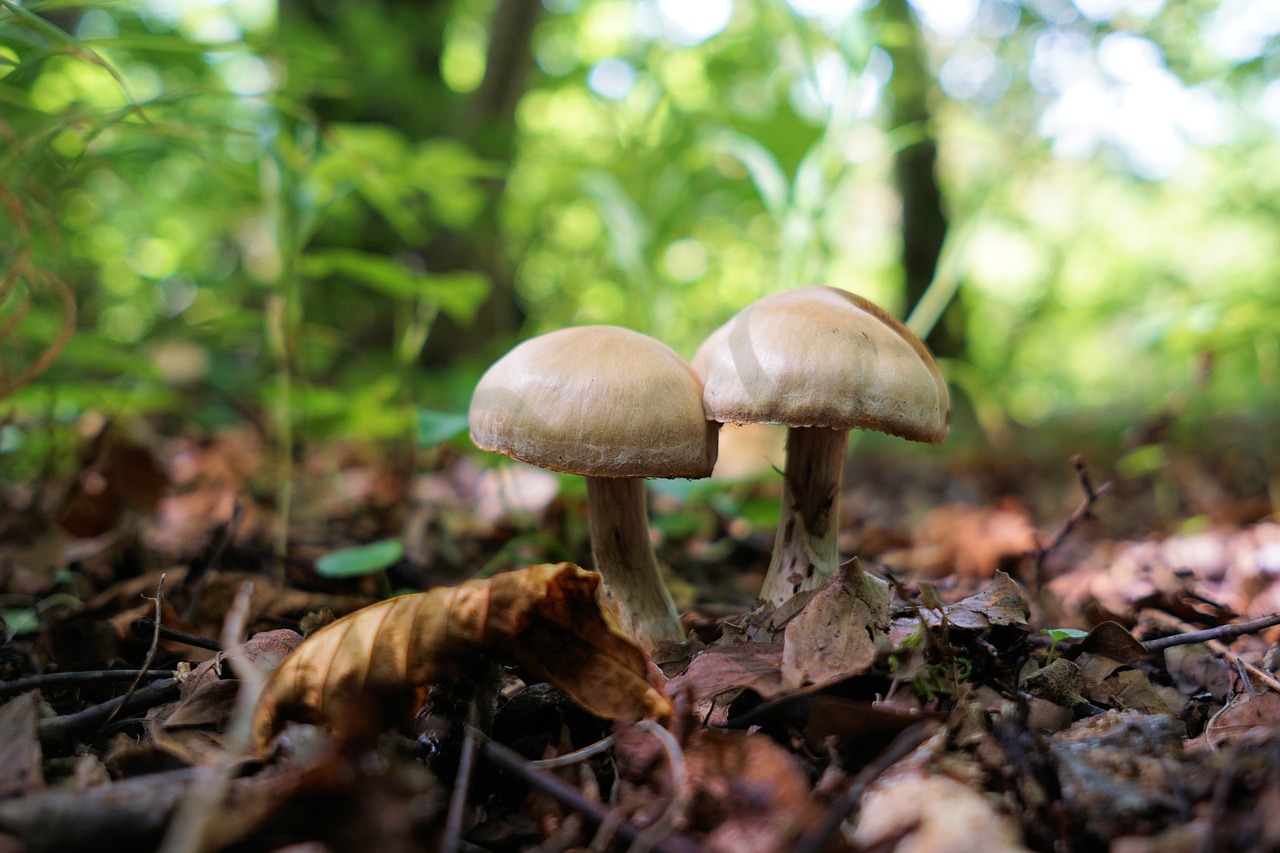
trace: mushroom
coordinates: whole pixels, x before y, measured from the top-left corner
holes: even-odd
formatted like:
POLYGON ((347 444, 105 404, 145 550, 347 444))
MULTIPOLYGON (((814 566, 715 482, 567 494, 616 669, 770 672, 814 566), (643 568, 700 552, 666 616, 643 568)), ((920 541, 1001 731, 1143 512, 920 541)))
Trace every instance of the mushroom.
POLYGON ((939 443, 948 432, 949 394, 938 367, 921 341, 899 321, 862 297, 833 287, 807 286, 765 297, 743 309, 706 339, 691 362, 704 384, 704 405, 708 417, 723 423, 770 423, 788 426, 782 505, 775 547, 760 597, 776 606, 798 592, 814 588, 838 567, 837 534, 841 480, 849 429, 870 429, 917 441, 939 443))
POLYGON ((709 476, 717 455, 717 426, 703 412, 701 384, 689 364, 664 344, 638 332, 610 326, 584 326, 558 330, 520 343, 487 370, 476 386, 469 412, 471 438, 478 447, 541 467, 586 477, 593 558, 609 603, 625 634, 646 650, 685 639, 670 595, 662 581, 650 543, 644 477, 697 478, 709 476))

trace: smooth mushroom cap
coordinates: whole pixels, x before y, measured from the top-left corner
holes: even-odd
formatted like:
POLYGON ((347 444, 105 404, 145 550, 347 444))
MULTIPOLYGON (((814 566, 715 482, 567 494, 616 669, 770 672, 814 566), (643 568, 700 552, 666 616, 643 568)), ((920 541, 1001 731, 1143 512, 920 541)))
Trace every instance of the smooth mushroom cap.
POLYGON ((583 326, 558 330, 520 343, 488 369, 477 384, 469 411, 471 438, 478 447, 552 470, 593 477, 704 477, 710 475, 717 453, 717 425, 708 421, 703 409, 701 382, 688 364, 665 344, 638 332, 611 326, 583 326))
POLYGON ((926 347, 905 325, 865 299, 834 287, 806 286, 765 297, 745 308, 703 341, 691 364, 704 382, 704 403, 707 416, 723 423, 774 423, 788 426, 875 430, 912 440, 934 443, 942 441, 948 432, 950 403, 946 383, 926 347))

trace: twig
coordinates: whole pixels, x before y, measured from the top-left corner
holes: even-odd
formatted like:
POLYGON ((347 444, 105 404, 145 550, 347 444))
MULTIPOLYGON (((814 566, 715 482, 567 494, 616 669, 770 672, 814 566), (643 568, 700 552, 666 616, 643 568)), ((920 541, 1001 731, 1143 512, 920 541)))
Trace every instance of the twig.
POLYGON ((158 630, 161 638, 195 647, 217 652, 223 651, 223 646, 220 642, 160 625, 157 621, 149 617, 145 617, 135 621, 132 626, 135 633, 158 630))
POLYGON ((1235 706, 1236 699, 1241 695, 1230 689, 1222 707, 1210 716, 1205 725, 1203 732, 1206 742, 1211 752, 1216 752, 1219 747, 1212 737, 1214 726, 1219 719, 1235 706))
POLYGON ((591 853, 606 853, 613 848, 614 837, 618 834, 618 830, 622 823, 626 822, 626 814, 621 808, 612 808, 607 811, 604 819, 600 821, 587 849, 591 853))
POLYGON ((651 720, 641 720, 635 727, 656 737, 662 746, 666 755, 673 793, 671 802, 660 818, 642 831, 632 843, 627 853, 643 853, 652 849, 657 842, 668 836, 682 824, 685 813, 693 796, 693 790, 689 782, 688 771, 680 745, 672 733, 651 720))
POLYGON ((1211 640, 1230 641, 1240 636, 1260 631, 1280 624, 1280 614, 1273 615, 1243 623, 1229 623, 1209 629, 1190 631, 1153 639, 1142 643, 1148 652, 1160 651, 1166 648, 1181 645, 1205 643, 1211 640))
POLYGON ((101 727, 104 720, 120 707, 123 713, 131 713, 149 708, 168 700, 177 691, 178 681, 174 678, 167 678, 152 683, 136 691, 132 697, 120 697, 76 713, 43 721, 39 725, 39 737, 42 743, 58 743, 84 730, 94 727, 101 727))
POLYGON ((1257 692, 1252 683, 1248 678, 1248 672, 1245 668, 1242 660, 1236 659, 1237 675, 1246 688, 1251 699, 1256 696, 1257 692))
POLYGON ((1081 503, 1066 520, 1047 546, 1041 546, 1037 540, 1034 567, 1034 580, 1038 589, 1043 580, 1043 568, 1047 559, 1065 540, 1076 527, 1086 519, 1097 519, 1092 510, 1094 505, 1113 491, 1113 485, 1109 480, 1094 489, 1082 456, 1078 454, 1072 457, 1071 462, 1076 471, 1080 484, 1085 496, 1081 503))
POLYGON ((844 792, 833 801, 820 820, 811 831, 804 835, 793 849, 793 853, 820 853, 845 820, 853 814, 869 785, 893 765, 913 751, 937 732, 937 724, 920 722, 899 733, 889 746, 858 772, 844 792))
MULTIPOLYGON (((1232 665, 1241 667, 1254 677, 1278 693, 1280 693, 1280 682, 1274 676, 1255 665, 1241 659, 1222 642, 1216 639, 1208 639, 1201 641, 1210 649, 1232 665)), ((1144 616, 1158 622, 1176 628, 1181 632, 1192 633, 1198 631, 1195 627, 1173 616, 1158 610, 1144 610, 1139 614, 1140 618, 1144 616)))
MULTIPOLYGON (((150 668, 157 653, 161 637, 160 633, 162 618, 163 593, 166 574, 162 573, 157 584, 155 603, 155 630, 147 653, 141 666, 141 670, 125 694, 125 705, 138 688, 142 682, 146 673, 150 668)), ((108 727, 115 719, 119 712, 119 707, 103 722, 102 729, 108 727)))
POLYGON ((475 765, 476 741, 477 706, 473 699, 470 711, 470 724, 464 727, 464 737, 460 753, 459 764, 451 797, 440 847, 443 853, 459 853, 464 820, 472 773, 475 765))
POLYGON ((198 772, 197 768, 184 768, 124 779, 83 789, 51 788, 30 792, 27 796, 0 801, 0 828, 6 838, 16 837, 18 849, 38 850, 146 850, 162 830, 173 808, 198 772))
POLYGON ((107 682, 130 681, 140 678, 156 678, 171 677, 166 671, 122 670, 94 670, 86 671, 47 673, 0 683, 0 700, 31 690, 72 686, 81 686, 107 682))
MULTIPOLYGON (((162 853, 196 853, 208 849, 215 822, 226 816, 220 805, 231 783, 233 773, 242 756, 248 753, 252 738, 252 715, 265 680, 265 674, 243 654, 229 655, 227 659, 240 683, 226 732, 223 758, 217 763, 203 768, 190 787, 188 795, 179 805, 158 849, 162 853)), ((253 596, 253 583, 247 580, 240 587, 224 622, 221 639, 224 646, 230 650, 242 645, 253 596)))
POLYGON ((533 760, 529 762, 530 766, 540 769, 555 769, 579 763, 606 751, 612 748, 616 741, 616 736, 609 735, 604 738, 586 747, 548 759, 533 760))
MULTIPOLYGON (((568 808, 580 813, 591 822, 598 825, 608 820, 610 810, 600 803, 589 799, 579 790, 563 780, 545 771, 529 766, 529 761, 508 748, 479 735, 479 755, 501 769, 511 773, 531 785, 546 793, 568 808)), ((698 847, 687 837, 674 833, 654 843, 650 849, 655 853, 697 853, 698 847)), ((634 842, 643 830, 624 818, 618 823, 617 834, 626 842, 634 842)))

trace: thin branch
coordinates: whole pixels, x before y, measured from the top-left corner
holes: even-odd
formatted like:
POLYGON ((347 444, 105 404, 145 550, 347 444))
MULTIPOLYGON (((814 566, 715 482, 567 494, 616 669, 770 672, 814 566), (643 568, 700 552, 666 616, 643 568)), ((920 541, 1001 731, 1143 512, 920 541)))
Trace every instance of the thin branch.
MULTIPOLYGON (((1242 667, 1248 674, 1280 694, 1280 682, 1271 674, 1253 664, 1243 660, 1229 649, 1224 643, 1215 638, 1201 641, 1212 651, 1234 666, 1242 667)), ((1169 626, 1177 628, 1180 632, 1189 633, 1196 631, 1195 627, 1169 614, 1156 610, 1144 610, 1139 617, 1145 617, 1169 626)))
POLYGON ((474 769, 477 739, 475 726, 478 714, 477 705, 473 699, 470 710, 470 724, 464 727, 464 737, 460 753, 459 764, 451 797, 440 847, 443 853, 457 853, 461 848, 461 838, 472 774, 474 769))
POLYGON ((860 770, 842 794, 832 802, 820 821, 793 848, 794 853, 820 853, 840 827, 855 811, 870 784, 892 766, 913 751, 936 733, 938 726, 921 722, 905 729, 874 759, 860 770))
POLYGON ((1166 648, 1182 645, 1205 643, 1214 640, 1228 642, 1242 636, 1260 631, 1280 624, 1280 614, 1273 614, 1250 622, 1221 625, 1210 629, 1194 630, 1153 639, 1142 643, 1148 652, 1160 651, 1166 648))
MULTIPOLYGON (((600 803, 588 798, 579 790, 563 780, 545 771, 529 766, 529 761, 510 749, 480 735, 479 753, 484 759, 546 793, 566 807, 580 813, 591 822, 598 825, 610 819, 610 809, 600 803)), ((653 853, 697 853, 698 847, 693 841, 680 834, 672 834, 650 846, 653 853)), ((624 818, 618 823, 617 834, 628 843, 634 842, 644 830, 624 818)))
MULTIPOLYGON (((155 599, 155 628, 150 646, 142 664, 140 672, 125 694, 124 702, 120 707, 127 703, 143 681, 145 675, 151 666, 157 653, 161 637, 160 633, 163 601, 164 586, 166 574, 162 573, 158 581, 155 599)), ((119 711, 118 709, 102 723, 104 729, 114 721, 119 711)))
POLYGON ((666 755, 673 793, 671 802, 660 818, 642 831, 632 843, 628 853, 642 853, 653 849, 657 843, 682 826, 686 812, 693 797, 694 792, 689 780, 688 770, 680 744, 671 732, 651 720, 642 720, 636 724, 636 728, 646 732, 658 739, 666 755))
POLYGON ((176 678, 166 678, 152 683, 138 690, 127 704, 123 696, 73 714, 42 721, 39 725, 39 737, 42 743, 58 743, 88 729, 101 726, 103 721, 120 707, 123 713, 132 713, 150 708, 169 700, 177 692, 178 682, 176 678))
POLYGON ((1071 460, 1085 496, 1082 502, 1065 521, 1048 545, 1042 546, 1037 542, 1034 565, 1034 578, 1037 588, 1043 580, 1044 565, 1048 558, 1066 539, 1076 527, 1086 519, 1097 519, 1092 510, 1095 504, 1113 491, 1113 485, 1109 480, 1094 489, 1082 456, 1077 454, 1071 460))
MULTIPOLYGON (((190 787, 188 795, 179 805, 159 847, 161 853, 200 853, 206 849, 213 823, 224 818, 227 814, 220 806, 232 782, 232 775, 238 762, 249 753, 252 740, 252 715, 267 675, 245 655, 241 653, 228 655, 227 660, 240 682, 230 718, 226 727, 224 756, 219 762, 202 768, 190 787)), ((221 638, 224 646, 232 652, 243 645, 253 594, 253 582, 245 581, 240 587, 224 622, 221 638)))
POLYGON ((611 749, 616 741, 616 735, 609 735, 604 738, 588 746, 553 758, 529 761, 530 766, 540 769, 554 769, 574 765, 611 749))
POLYGON ((217 652, 223 651, 223 646, 220 642, 159 625, 157 621, 150 618, 141 618, 133 623, 133 631, 140 636, 158 629, 161 639, 182 643, 194 647, 217 652))
POLYGON ((133 681, 140 678, 156 679, 166 677, 172 677, 170 672, 162 671, 124 670, 94 670, 86 671, 47 673, 0 683, 0 700, 32 690, 62 687, 74 687, 120 681, 133 681))

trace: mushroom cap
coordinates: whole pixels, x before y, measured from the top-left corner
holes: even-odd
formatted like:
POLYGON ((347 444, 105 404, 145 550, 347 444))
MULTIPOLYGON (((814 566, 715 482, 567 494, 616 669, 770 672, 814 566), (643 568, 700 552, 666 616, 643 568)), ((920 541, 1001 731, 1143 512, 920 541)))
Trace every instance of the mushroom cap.
POLYGON ((581 326, 554 331, 520 343, 489 368, 476 386, 469 412, 471 438, 478 447, 552 470, 593 477, 704 477, 710 475, 717 453, 717 425, 706 417, 702 403, 702 385, 690 365, 666 345, 641 333, 612 326, 581 326))
POLYGON ((923 343, 902 323, 862 297, 828 286, 807 286, 767 296, 746 307, 708 337, 695 354, 692 365, 704 382, 704 405, 708 417, 724 423, 774 423, 788 426, 875 430, 912 440, 934 443, 942 441, 948 432, 950 403, 948 390, 938 367, 923 343))

